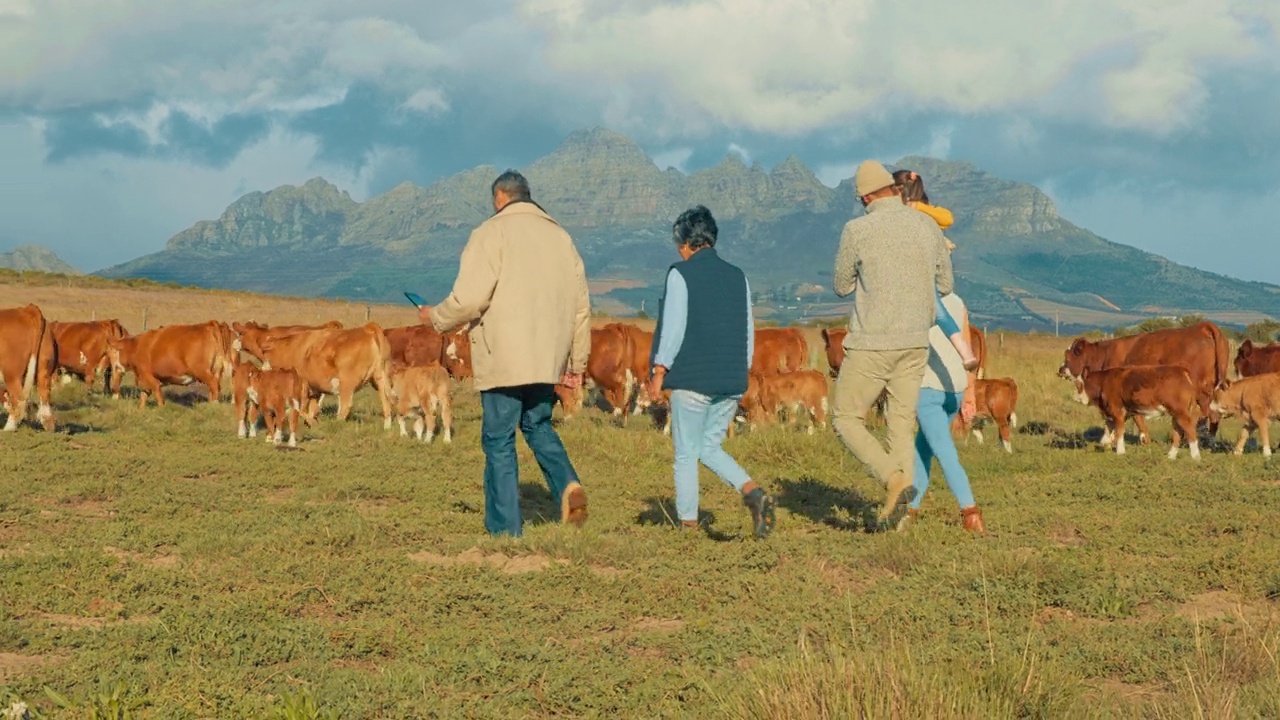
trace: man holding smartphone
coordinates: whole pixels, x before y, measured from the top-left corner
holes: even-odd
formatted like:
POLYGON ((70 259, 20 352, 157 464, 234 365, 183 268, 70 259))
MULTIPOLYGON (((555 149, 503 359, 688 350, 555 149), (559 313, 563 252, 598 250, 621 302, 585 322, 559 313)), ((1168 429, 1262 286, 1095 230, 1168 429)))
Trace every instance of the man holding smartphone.
POLYGON ((582 260, 569 234, 532 200, 528 181, 518 172, 508 169, 491 184, 494 215, 473 230, 461 255, 459 272, 450 295, 436 307, 420 306, 419 319, 443 333, 469 323, 474 379, 482 401, 482 447, 485 454, 485 525, 490 535, 522 535, 515 433, 519 426, 539 465, 552 495, 561 508, 561 521, 580 527, 587 517, 587 497, 562 443, 551 423, 555 383, 578 387, 586 369, 590 343, 589 294, 582 260))

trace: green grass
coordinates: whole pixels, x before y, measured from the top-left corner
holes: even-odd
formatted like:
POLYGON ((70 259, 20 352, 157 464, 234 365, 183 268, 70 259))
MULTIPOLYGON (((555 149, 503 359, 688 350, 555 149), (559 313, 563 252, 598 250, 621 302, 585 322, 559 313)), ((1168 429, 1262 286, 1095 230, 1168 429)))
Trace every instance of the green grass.
POLYGON ((670 440, 635 419, 625 430, 595 411, 562 426, 563 436, 590 494, 591 518, 582 532, 559 527, 532 457, 520 445, 526 536, 518 542, 483 535, 478 403, 470 390, 459 390, 455 443, 424 446, 384 432, 367 394, 346 425, 326 417, 294 453, 235 437, 228 405, 148 407, 85 395, 78 385, 58 389, 59 434, 23 429, 0 440, 0 710, 21 699, 36 717, 727 717, 1274 717, 1280 714, 1280 570, 1278 471, 1255 453, 1166 461, 1168 420, 1151 423, 1157 443, 1117 458, 1078 438, 1099 423, 1089 409, 1069 403, 1066 383, 1051 377, 1066 341, 1009 337, 992 351, 992 376, 1018 377, 1023 425, 1049 424, 1046 434, 1016 434, 1011 457, 992 442, 960 448, 992 536, 979 541, 962 533, 955 503, 937 471, 919 523, 906 534, 865 532, 883 492, 829 432, 812 437, 775 428, 730 439, 727 447, 779 500, 778 529, 766 542, 750 540, 748 514, 730 490, 704 472, 702 499, 706 534, 671 528, 670 440))

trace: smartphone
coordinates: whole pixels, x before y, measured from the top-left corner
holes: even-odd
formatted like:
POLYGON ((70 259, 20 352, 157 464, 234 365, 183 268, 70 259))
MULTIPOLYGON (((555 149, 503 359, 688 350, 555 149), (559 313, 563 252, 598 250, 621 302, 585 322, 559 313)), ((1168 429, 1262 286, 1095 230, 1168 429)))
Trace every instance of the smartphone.
POLYGON ((417 307, 422 307, 426 305, 425 300, 420 296, 411 292, 405 291, 404 294, 411 303, 417 307))

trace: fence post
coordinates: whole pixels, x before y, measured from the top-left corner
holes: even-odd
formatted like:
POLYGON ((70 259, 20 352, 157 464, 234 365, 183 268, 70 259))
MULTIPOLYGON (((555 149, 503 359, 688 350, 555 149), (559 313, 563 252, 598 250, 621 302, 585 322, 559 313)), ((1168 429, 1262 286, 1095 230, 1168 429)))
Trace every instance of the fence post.
POLYGON ((148 314, 149 306, 144 306, 143 313, 142 326, 142 330, 144 333, 147 329, 148 319, 148 314))
POLYGON ((999 348, 1003 350, 1004 338, 1004 333, 1000 332, 998 338, 999 336, 999 348))
POLYGON ((371 309, 370 305, 366 304, 365 309, 365 323, 367 324, 370 320, 371 313, 371 309))
POLYGON ((91 321, 96 321, 96 310, 91 310, 91 321))

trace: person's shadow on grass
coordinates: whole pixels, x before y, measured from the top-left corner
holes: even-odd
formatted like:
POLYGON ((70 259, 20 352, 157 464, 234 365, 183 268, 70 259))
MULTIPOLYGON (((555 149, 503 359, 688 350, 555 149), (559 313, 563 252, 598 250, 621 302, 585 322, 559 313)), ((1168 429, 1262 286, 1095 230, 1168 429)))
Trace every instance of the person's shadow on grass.
POLYGON ((879 527, 876 510, 878 506, 853 488, 840 488, 808 476, 797 479, 780 478, 774 482, 774 498, 778 505, 792 514, 805 517, 816 523, 824 524, 837 529, 861 532, 875 532, 879 527), (836 510, 844 510, 850 515, 848 519, 838 517, 836 510))
MULTIPOLYGON (((649 497, 644 500, 646 508, 637 515, 636 523, 640 525, 648 525, 665 526, 675 531, 681 530, 672 498, 649 497)), ((740 539, 740 536, 730 534, 714 529, 713 525, 716 521, 716 514, 710 511, 700 510, 698 520, 698 529, 711 539, 718 542, 726 542, 740 539)))

